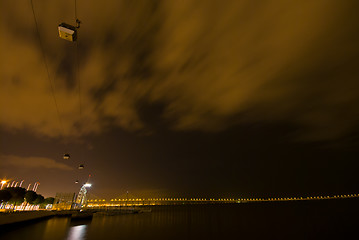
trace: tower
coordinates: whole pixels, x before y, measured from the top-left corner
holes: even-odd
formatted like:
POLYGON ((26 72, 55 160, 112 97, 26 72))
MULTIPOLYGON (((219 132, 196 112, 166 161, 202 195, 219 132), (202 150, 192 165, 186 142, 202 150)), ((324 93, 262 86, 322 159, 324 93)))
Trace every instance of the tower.
POLYGON ((87 204, 87 192, 88 192, 87 188, 91 187, 91 184, 89 183, 85 183, 81 188, 77 197, 76 202, 76 203, 81 207, 87 204))

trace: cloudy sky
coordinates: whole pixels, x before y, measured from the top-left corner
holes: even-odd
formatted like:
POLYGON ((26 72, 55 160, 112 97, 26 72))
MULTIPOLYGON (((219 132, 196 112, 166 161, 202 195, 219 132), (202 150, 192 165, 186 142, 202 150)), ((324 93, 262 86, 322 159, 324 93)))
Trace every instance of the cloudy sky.
POLYGON ((77 1, 77 16, 82 21, 77 44, 58 38, 57 24, 64 22, 75 25, 75 12, 74 1, 49 1, 33 0, 33 9, 30 1, 1 0, 0 132, 0 177, 28 183, 40 182, 39 192, 49 196, 61 191, 68 192, 79 190, 74 180, 86 181, 88 174, 92 174, 93 194, 100 197, 115 197, 129 191, 138 196, 168 196, 219 197, 280 196, 353 193, 359 191, 356 173, 358 169, 359 91, 359 4, 356 0, 334 1, 286 1, 276 0, 256 2, 248 0, 218 1, 114 1, 77 1), (62 159, 62 155, 68 152, 72 157, 68 160, 62 159), (78 164, 84 164, 86 169, 78 170, 78 164), (37 31, 33 11, 36 17, 37 31))

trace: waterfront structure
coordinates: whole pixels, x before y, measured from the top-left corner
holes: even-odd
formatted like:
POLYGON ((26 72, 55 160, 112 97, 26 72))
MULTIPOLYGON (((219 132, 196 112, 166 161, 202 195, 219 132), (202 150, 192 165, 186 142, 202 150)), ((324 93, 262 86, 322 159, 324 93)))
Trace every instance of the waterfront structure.
POLYGON ((69 210, 75 207, 75 203, 76 195, 75 193, 56 193, 54 202, 53 207, 54 210, 69 210))
POLYGON ((87 183, 85 183, 81 188, 77 197, 76 202, 77 206, 80 207, 86 206, 87 202, 87 192, 88 192, 87 188, 91 187, 91 184, 87 183))
POLYGON ((346 195, 323 196, 292 197, 272 198, 141 198, 116 198, 105 200, 107 199, 89 199, 87 206, 89 208, 101 208, 105 207, 107 208, 111 207, 115 208, 119 207, 140 206, 169 205, 197 204, 235 204, 257 202, 257 203, 266 202, 273 202, 296 201, 306 201, 323 200, 336 199, 355 198, 359 198, 359 194, 344 194, 346 195))

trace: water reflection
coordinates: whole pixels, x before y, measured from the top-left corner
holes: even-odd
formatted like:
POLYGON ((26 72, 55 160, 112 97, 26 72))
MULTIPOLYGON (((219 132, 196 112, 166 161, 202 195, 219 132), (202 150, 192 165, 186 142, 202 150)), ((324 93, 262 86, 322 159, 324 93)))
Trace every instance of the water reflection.
POLYGON ((199 205, 175 206, 163 206, 153 207, 151 213, 116 215, 112 216, 102 215, 95 215, 92 220, 76 220, 69 218, 55 218, 24 226, 20 226, 12 230, 0 231, 0 239, 13 240, 23 239, 50 240, 78 239, 95 240, 102 239, 111 240, 124 239, 128 240, 139 239, 173 240, 224 239, 241 239, 315 239, 330 239, 337 235, 339 239, 344 239, 351 234, 357 234, 359 207, 359 199, 344 201, 324 201, 255 204, 199 205))
POLYGON ((57 217, 50 219, 46 222, 46 225, 45 230, 43 235, 43 239, 54 239, 52 240, 61 239, 65 239, 68 228, 69 228, 70 220, 69 218, 55 218, 57 217))
POLYGON ((87 225, 77 225, 79 226, 74 226, 70 227, 68 234, 67 240, 81 240, 85 239, 87 229, 87 225))

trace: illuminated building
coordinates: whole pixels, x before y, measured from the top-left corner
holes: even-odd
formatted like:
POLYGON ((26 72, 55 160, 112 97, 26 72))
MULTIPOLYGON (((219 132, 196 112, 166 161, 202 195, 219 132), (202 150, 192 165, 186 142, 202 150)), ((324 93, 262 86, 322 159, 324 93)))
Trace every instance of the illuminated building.
POLYGON ((76 200, 76 204, 80 207, 85 206, 87 203, 87 192, 88 192, 86 188, 91 187, 91 184, 87 183, 83 185, 80 190, 76 200))
POLYGON ((75 193, 56 193, 54 202, 53 207, 54 210, 69 210, 73 208, 75 203, 76 195, 75 193))

